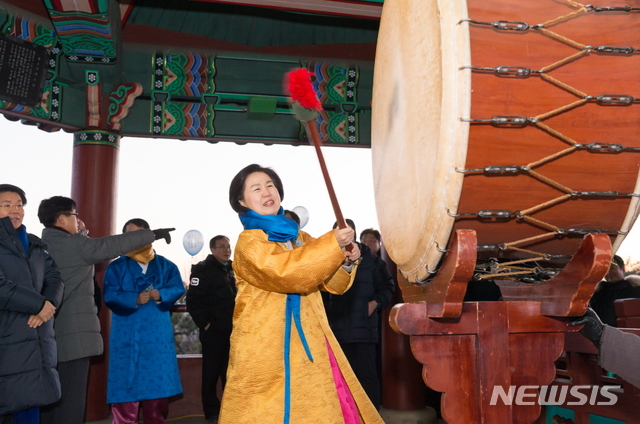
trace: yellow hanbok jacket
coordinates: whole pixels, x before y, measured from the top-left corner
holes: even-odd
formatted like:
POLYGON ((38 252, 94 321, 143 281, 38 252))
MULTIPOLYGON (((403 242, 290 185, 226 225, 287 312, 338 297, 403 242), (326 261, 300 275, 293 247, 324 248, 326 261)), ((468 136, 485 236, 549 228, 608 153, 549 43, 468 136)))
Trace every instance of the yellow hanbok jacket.
POLYGON ((290 250, 286 244, 269 241, 263 230, 247 230, 241 233, 236 246, 233 265, 238 288, 231 339, 230 359, 219 424, 283 424, 285 405, 285 367, 284 362, 286 294, 299 293, 301 323, 313 360, 309 359, 294 324, 290 336, 290 424, 343 424, 344 422, 328 355, 327 342, 329 343, 358 408, 362 424, 384 423, 355 376, 329 326, 321 297, 320 290, 342 295, 351 285, 357 269, 349 274, 340 266, 345 257, 332 231, 316 239, 301 231, 298 238, 303 244, 290 250))

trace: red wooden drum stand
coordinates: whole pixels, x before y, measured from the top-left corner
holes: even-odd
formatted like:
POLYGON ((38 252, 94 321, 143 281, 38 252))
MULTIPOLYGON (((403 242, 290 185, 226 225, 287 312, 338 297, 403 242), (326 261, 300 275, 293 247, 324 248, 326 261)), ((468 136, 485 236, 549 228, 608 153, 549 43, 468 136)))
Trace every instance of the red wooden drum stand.
POLYGON ((588 235, 567 267, 557 277, 540 284, 508 284, 504 302, 463 302, 466 285, 475 267, 477 242, 473 230, 458 230, 441 270, 431 283, 421 287, 413 286, 407 283, 401 284, 404 299, 413 302, 396 305, 390 315, 391 326, 397 331, 411 336, 411 344, 414 355, 423 365, 423 379, 428 386, 444 393, 441 406, 442 416, 448 424, 528 424, 534 422, 540 413, 540 403, 526 399, 527 405, 505 402, 494 394, 498 389, 508 394, 511 387, 534 386, 533 389, 550 384, 555 376, 555 362, 563 351, 565 333, 579 329, 570 325, 567 316, 583 314, 596 285, 608 270, 611 258, 611 244, 608 236, 602 234, 588 235), (556 291, 562 295, 552 295, 556 291))

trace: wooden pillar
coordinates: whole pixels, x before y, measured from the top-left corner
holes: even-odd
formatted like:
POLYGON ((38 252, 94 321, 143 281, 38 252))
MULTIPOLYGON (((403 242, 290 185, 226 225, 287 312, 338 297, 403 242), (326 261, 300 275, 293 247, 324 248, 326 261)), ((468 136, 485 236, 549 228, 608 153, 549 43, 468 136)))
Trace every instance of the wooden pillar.
MULTIPOLYGON (((73 151, 71 197, 75 200, 80 219, 84 220, 92 238, 115 234, 115 211, 117 199, 117 168, 120 136, 111 132, 100 130, 86 130, 74 134, 74 147, 73 151)), ((91 358, 91 362, 87 392, 87 401, 85 415, 85 422, 104 420, 109 414, 109 408, 106 402, 107 372, 107 358, 110 324, 109 311, 103 306, 99 315, 105 351, 102 355, 91 358)), ((96 278, 101 289, 107 263, 96 264, 96 278)))
POLYGON ((390 272, 396 283, 396 289, 393 297, 388 307, 382 311, 382 405, 385 409, 406 411, 422 409, 425 407, 426 387, 422 379, 422 366, 412 355, 409 336, 394 331, 389 324, 389 314, 393 305, 403 302, 401 289, 398 285, 397 278, 405 278, 398 274, 396 263, 391 260, 382 246, 381 251, 381 257, 386 262, 390 272))

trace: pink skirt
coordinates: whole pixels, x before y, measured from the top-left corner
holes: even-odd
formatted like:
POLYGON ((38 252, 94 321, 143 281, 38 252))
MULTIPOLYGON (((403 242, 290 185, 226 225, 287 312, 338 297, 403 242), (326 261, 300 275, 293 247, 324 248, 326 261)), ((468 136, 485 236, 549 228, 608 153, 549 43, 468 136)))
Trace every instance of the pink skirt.
POLYGON ((331 367, 338 396, 340 403, 345 424, 361 424, 361 422, 356 404, 347 384, 342 374, 329 343, 325 338, 328 351, 331 367))

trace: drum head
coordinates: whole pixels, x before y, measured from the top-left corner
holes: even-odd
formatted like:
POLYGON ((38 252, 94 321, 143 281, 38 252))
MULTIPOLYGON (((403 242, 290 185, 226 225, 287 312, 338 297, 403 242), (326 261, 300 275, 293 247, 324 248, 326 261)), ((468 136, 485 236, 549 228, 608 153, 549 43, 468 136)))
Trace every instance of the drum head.
POLYGON ((457 25, 466 15, 466 2, 457 0, 386 0, 382 12, 375 64, 372 111, 372 149, 374 184, 378 219, 387 252, 408 280, 413 282, 425 280, 436 267, 442 256, 441 250, 446 248, 455 219, 448 214, 457 212, 464 174, 457 173, 455 168, 464 169, 469 126, 459 118, 470 114, 471 73, 459 69, 470 62, 468 25, 457 25))

